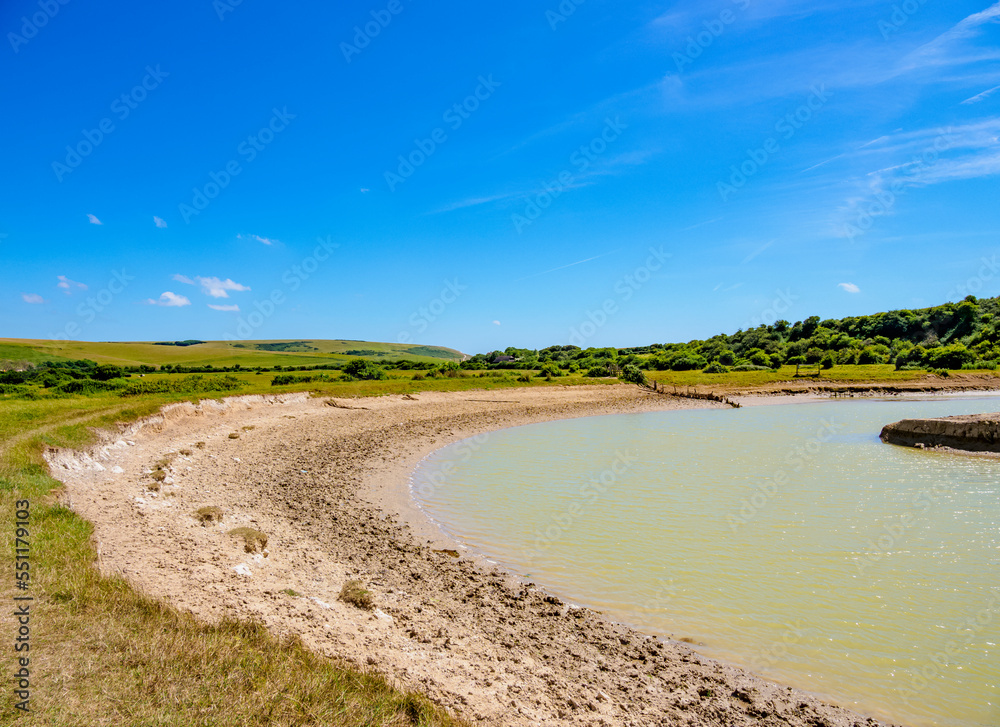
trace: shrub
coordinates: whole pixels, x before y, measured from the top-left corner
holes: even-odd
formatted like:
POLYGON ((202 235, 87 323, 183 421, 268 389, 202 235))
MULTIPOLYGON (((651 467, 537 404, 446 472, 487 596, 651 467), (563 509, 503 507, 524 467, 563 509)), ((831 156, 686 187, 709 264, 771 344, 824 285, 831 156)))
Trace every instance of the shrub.
POLYGON ((648 383, 644 373, 639 368, 633 364, 628 364, 623 367, 619 378, 623 381, 647 387, 648 383))
POLYGON ((363 359, 352 359, 343 369, 345 375, 361 380, 382 380, 386 378, 385 372, 374 362, 363 359))
POLYGON ((705 368, 703 369, 703 373, 714 374, 720 374, 729 373, 731 370, 717 361, 710 364, 705 368))

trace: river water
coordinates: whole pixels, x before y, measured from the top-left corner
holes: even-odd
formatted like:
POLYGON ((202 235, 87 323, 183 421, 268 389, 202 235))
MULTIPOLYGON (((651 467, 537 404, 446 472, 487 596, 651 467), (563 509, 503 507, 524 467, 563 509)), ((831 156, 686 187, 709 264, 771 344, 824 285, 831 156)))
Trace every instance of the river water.
POLYGON ((880 427, 898 419, 998 411, 1000 398, 969 398, 898 401, 861 400, 591 417, 510 428, 447 446, 428 457, 413 475, 412 489, 420 507, 455 539, 565 599, 657 635, 693 640, 701 653, 746 667, 767 678, 810 690, 844 706, 914 726, 995 727, 1000 723, 1000 459, 955 455, 890 446, 878 441, 880 427))

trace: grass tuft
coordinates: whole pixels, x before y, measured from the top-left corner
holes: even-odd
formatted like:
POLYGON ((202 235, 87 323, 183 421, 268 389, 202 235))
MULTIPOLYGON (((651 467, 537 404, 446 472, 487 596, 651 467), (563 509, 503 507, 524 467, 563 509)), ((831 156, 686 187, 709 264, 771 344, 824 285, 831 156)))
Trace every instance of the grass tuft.
POLYGON ((372 610, 374 607, 374 598, 372 593, 365 588, 361 580, 350 580, 344 584, 339 595, 339 600, 365 610, 372 610))
POLYGON ((205 506, 200 508, 196 511, 195 516, 203 526, 215 522, 221 522, 223 518, 223 512, 221 508, 217 506, 205 506))
POLYGON ((244 543, 244 548, 247 553, 261 552, 266 548, 268 541, 268 536, 263 532, 247 527, 240 527, 230 530, 228 534, 242 539, 244 543))

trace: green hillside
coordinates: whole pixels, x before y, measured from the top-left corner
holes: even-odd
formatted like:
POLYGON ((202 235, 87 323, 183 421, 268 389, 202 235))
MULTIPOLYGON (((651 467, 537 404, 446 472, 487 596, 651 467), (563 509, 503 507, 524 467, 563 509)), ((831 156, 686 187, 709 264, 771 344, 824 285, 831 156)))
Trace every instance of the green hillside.
POLYGON ((403 359, 432 363, 462 360, 461 352, 443 347, 344 340, 295 340, 229 341, 83 342, 0 338, 0 360, 32 362, 88 359, 98 363, 122 366, 161 366, 168 365, 230 367, 238 364, 244 368, 284 366, 311 366, 345 362, 353 358, 363 358, 379 361, 391 362, 403 359))

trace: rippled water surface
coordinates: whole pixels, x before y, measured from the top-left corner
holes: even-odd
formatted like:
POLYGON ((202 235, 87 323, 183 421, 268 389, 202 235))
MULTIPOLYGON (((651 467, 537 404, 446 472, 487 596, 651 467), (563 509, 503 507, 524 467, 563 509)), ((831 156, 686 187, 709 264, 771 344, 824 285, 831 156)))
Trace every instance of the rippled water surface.
POLYGON ((746 666, 771 679, 819 692, 843 705, 913 725, 1000 726, 1000 460, 935 453, 885 445, 877 439, 882 425, 904 418, 999 411, 1000 398, 925 401, 852 401, 593 417, 512 428, 448 446, 428 458, 414 475, 413 490, 423 509, 457 539, 563 597, 654 633, 696 639, 702 653, 746 666))

